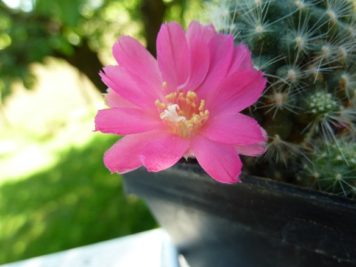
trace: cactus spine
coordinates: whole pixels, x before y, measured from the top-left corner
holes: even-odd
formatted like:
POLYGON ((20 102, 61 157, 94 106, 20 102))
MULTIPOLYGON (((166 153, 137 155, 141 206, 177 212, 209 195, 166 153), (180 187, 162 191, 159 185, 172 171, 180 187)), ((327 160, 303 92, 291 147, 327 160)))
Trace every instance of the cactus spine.
POLYGON ((268 132, 269 140, 267 153, 260 159, 246 159, 245 166, 248 173, 315 187, 324 191, 351 197, 356 197, 356 126, 356 17, 352 0, 227 0, 211 5, 208 12, 212 22, 219 31, 232 33, 237 43, 244 42, 251 49, 255 66, 265 72, 269 82, 262 99, 248 112, 257 119, 268 132))

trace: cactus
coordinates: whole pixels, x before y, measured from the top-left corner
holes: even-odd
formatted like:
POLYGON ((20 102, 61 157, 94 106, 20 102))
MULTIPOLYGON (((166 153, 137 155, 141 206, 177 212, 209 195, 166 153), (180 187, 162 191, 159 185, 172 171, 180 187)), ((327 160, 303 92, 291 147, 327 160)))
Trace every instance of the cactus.
POLYGON ((319 189, 341 195, 354 197, 356 193, 356 144, 352 144, 342 141, 340 143, 334 144, 320 145, 316 151, 311 155, 311 159, 314 165, 305 165, 305 176, 314 179, 314 183, 319 189))
POLYGON ((352 0, 224 0, 210 6, 208 12, 210 20, 219 31, 233 34, 237 43, 243 42, 250 48, 256 68, 263 70, 269 82, 262 99, 246 112, 255 117, 268 132, 269 140, 267 151, 264 156, 258 159, 244 159, 247 173, 310 186, 328 192, 356 198, 356 144, 356 73, 356 17, 352 0))

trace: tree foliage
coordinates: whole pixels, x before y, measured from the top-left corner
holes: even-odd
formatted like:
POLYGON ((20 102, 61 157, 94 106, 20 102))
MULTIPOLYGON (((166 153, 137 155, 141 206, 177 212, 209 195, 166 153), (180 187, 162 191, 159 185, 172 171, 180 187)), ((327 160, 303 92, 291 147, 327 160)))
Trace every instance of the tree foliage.
MULTIPOLYGON (((0 0, 0 92, 3 97, 11 92, 11 85, 16 81, 21 81, 26 88, 31 88, 37 79, 32 72, 30 67, 32 63, 42 63, 49 56, 63 59, 87 76, 101 92, 106 89, 98 77, 98 73, 102 66, 102 62, 100 58, 100 50, 110 47, 113 43, 107 44, 108 36, 118 36, 134 25, 138 29, 141 36, 146 42, 148 49, 153 53, 155 49, 155 37, 160 25, 166 17, 183 20, 184 11, 189 7, 186 0, 132 0, 128 1, 120 0, 57 0, 53 1, 43 0, 22 0, 18 7, 12 8, 5 4, 10 1, 0 0)), ((199 0, 190 1, 198 4, 199 0)))

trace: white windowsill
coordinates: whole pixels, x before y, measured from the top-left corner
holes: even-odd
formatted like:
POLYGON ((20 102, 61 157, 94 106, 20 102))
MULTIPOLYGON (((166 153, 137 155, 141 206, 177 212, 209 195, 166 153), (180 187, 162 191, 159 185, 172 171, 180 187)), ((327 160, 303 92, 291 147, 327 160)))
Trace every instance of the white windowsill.
POLYGON ((165 231, 161 229, 156 229, 137 234, 85 246, 71 249, 64 251, 17 262, 0 265, 0 267, 89 267, 175 267, 179 266, 175 249, 165 231))

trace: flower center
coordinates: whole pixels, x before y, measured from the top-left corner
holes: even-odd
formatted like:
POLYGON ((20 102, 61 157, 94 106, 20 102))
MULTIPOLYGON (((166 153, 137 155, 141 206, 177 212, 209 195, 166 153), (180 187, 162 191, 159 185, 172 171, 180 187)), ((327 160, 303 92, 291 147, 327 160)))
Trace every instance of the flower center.
POLYGON ((173 92, 165 96, 165 101, 156 100, 155 103, 160 112, 160 118, 166 123, 173 133, 178 135, 182 137, 190 137, 195 134, 197 130, 201 128, 205 123, 209 116, 209 111, 205 107, 205 100, 199 99, 196 93, 192 91, 183 92, 179 91, 177 92, 173 92))

